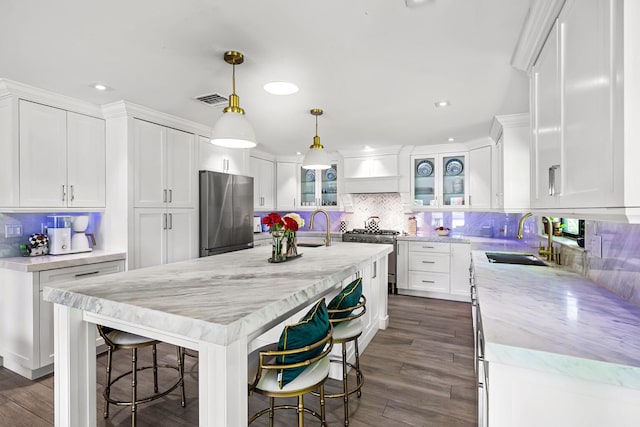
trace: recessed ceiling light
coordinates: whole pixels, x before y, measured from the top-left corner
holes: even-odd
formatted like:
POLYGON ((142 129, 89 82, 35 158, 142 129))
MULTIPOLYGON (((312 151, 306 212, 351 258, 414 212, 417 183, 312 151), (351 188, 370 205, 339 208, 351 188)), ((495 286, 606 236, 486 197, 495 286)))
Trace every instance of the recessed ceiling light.
POLYGON ((105 91, 109 88, 105 85, 100 83, 96 83, 92 85, 91 86, 95 89, 101 91, 105 91))
POLYGON ((435 102, 435 106, 438 108, 443 107, 447 107, 451 105, 449 101, 447 100, 441 100, 443 101, 439 101, 435 102))
POLYGON ((298 92, 299 90, 298 86, 293 83, 289 82, 277 81, 273 81, 275 82, 270 82, 264 85, 264 90, 271 94, 278 95, 290 95, 298 92))
POLYGON ((374 149, 370 146, 366 145, 364 147, 364 151, 371 151, 374 149))
POLYGON ((452 137, 451 137, 446 140, 449 142, 453 142, 456 140, 452 137))
POLYGON ((300 156, 301 154, 302 156, 302 152, 298 151, 297 150, 296 155, 300 156))

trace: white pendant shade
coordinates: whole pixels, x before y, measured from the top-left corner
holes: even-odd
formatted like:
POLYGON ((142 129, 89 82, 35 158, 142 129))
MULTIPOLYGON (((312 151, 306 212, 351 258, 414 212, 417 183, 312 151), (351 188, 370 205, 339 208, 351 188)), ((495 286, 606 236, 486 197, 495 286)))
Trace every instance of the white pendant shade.
POLYGON ((224 113, 216 123, 213 129, 211 143, 217 145, 229 148, 252 148, 256 146, 256 137, 252 126, 243 114, 230 111, 224 113))
POLYGON ((324 170, 330 168, 330 163, 327 154, 321 145, 319 148, 312 147, 308 151, 305 156, 303 160, 302 167, 305 169, 309 169, 324 170))

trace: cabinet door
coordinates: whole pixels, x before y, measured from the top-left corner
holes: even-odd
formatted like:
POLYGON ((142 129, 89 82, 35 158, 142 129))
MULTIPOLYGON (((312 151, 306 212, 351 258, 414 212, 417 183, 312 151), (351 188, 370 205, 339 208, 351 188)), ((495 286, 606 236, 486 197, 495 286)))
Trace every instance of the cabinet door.
POLYGON ((302 207, 315 207, 318 205, 317 196, 317 179, 320 179, 320 174, 323 171, 306 169, 299 167, 300 175, 300 198, 302 207))
MULTIPOLYGON (((493 186, 492 184, 493 193, 492 208, 499 209, 504 208, 504 193, 505 189, 504 176, 504 136, 502 135, 496 142, 493 153, 494 153, 493 157, 492 180, 493 186)), ((532 184, 528 183, 529 187, 532 184)))
POLYGON ((248 153, 248 149, 226 149, 225 161, 226 159, 226 172, 232 174, 242 175, 246 175, 246 168, 248 153))
POLYGON ((594 0, 589 2, 579 1, 567 1, 558 20, 561 37, 560 49, 562 84, 562 157, 560 198, 563 207, 615 206, 614 189, 614 147, 616 143, 613 133, 612 104, 614 82, 621 77, 615 75, 612 58, 611 17, 611 0, 594 0))
POLYGON ((315 188, 317 192, 316 197, 320 199, 321 206, 325 207, 338 206, 338 167, 337 163, 332 163, 329 169, 315 172, 320 175, 320 180, 316 180, 320 186, 315 188))
POLYGON ((206 170, 220 172, 226 172, 225 165, 226 167, 226 159, 223 152, 224 148, 210 143, 210 139, 206 137, 200 136, 198 137, 199 145, 199 153, 198 158, 199 166, 199 170, 206 170))
POLYGON ((68 207, 104 207, 106 182, 105 169, 106 162, 105 145, 105 124, 104 120, 79 114, 67 112, 67 148, 68 182, 69 187, 68 202, 68 207))
POLYGON ((397 288, 400 289, 408 289, 409 286, 408 281, 408 272, 409 266, 408 262, 409 246, 408 242, 404 241, 397 241, 397 250, 396 254, 397 258, 396 274, 397 288))
POLYGON ((250 174, 254 179, 254 210, 258 211, 260 210, 264 210, 263 205, 263 200, 261 192, 261 165, 262 159, 250 157, 250 174))
POLYGON ((168 200, 166 175, 165 171, 166 165, 166 128, 149 122, 135 119, 134 124, 134 207, 160 207, 165 205, 166 200, 168 200))
POLYGON ((19 104, 20 123, 19 127, 20 149, 20 207, 66 207, 67 180, 66 131, 66 112, 60 109, 21 100, 19 104))
POLYGON ((492 169, 491 146, 487 146, 474 149, 469 151, 469 207, 477 209, 487 209, 491 207, 491 200, 492 190, 491 179, 492 169))
POLYGON ((20 151, 18 133, 18 120, 17 101, 11 98, 0 99, 0 151, 2 154, 0 157, 0 207, 19 207, 19 180, 15 178, 18 177, 20 169, 19 165, 20 161, 19 153, 20 151))
POLYGON ((299 203, 298 188, 298 171, 300 167, 299 163, 283 162, 277 162, 277 172, 276 209, 281 210, 296 209, 299 203))
POLYGON ((469 275, 469 271, 471 264, 471 256, 470 245, 466 244, 451 244, 451 261, 450 278, 451 294, 463 296, 468 299, 470 295, 469 275))
POLYGON ((174 129, 166 128, 166 178, 167 202, 169 207, 174 208, 191 208, 195 207, 196 175, 194 148, 194 135, 174 129))
POLYGON ((260 186, 262 197, 262 208, 266 210, 274 210, 275 198, 274 194, 275 190, 275 166, 273 162, 262 159, 260 169, 260 186))
POLYGON ((148 209, 134 209, 134 259, 130 264, 132 269, 141 268, 158 265, 166 263, 167 218, 166 208, 150 208, 148 209))
POLYGON ((441 206, 460 206, 467 205, 467 184, 466 179, 469 175, 467 170, 466 157, 464 154, 454 154, 450 155, 442 155, 440 164, 441 168, 441 181, 442 191, 441 206))
POLYGON ((198 241, 196 223, 196 211, 193 209, 172 209, 167 211, 167 251, 166 262, 169 263, 192 259, 197 257, 197 243, 198 241))
POLYGON ((436 206, 438 201, 436 194, 436 188, 437 184, 436 179, 436 166, 437 162, 435 157, 426 157, 413 159, 413 170, 412 174, 413 178, 414 198, 414 206, 436 206))
POLYGON ((532 71, 532 119, 533 133, 532 137, 533 151, 531 171, 532 175, 531 202, 532 207, 541 208, 556 206, 555 196, 551 195, 552 191, 553 177, 555 176, 555 191, 561 188, 560 176, 561 142, 560 135, 561 125, 560 102, 560 80, 558 54, 558 29, 556 24, 552 29, 532 71))

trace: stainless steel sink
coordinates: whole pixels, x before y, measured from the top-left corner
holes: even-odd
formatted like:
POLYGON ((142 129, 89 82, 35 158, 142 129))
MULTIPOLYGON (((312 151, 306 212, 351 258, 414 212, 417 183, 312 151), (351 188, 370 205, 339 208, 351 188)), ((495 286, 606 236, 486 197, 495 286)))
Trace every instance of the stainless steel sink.
POLYGON ((308 242, 298 242, 297 245, 299 247, 317 247, 324 246, 324 243, 308 242))
POLYGON ((525 265, 548 266, 543 261, 533 254, 525 253, 503 252, 486 252, 486 255, 490 263, 499 263, 516 264, 525 265))

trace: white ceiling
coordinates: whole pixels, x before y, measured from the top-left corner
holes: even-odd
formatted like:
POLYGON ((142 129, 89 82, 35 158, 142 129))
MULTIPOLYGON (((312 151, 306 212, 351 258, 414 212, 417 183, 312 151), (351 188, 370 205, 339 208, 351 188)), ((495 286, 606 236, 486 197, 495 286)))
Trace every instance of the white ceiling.
POLYGON ((217 92, 227 97, 231 92, 231 67, 221 59, 225 50, 239 50, 245 54, 245 63, 236 67, 238 96, 256 132, 260 148, 278 155, 306 151, 316 130, 309 108, 323 108, 325 113, 319 120, 319 134, 327 150, 356 149, 369 146, 441 144, 450 136, 461 142, 488 136, 493 115, 528 112, 528 76, 510 66, 510 60, 531 0, 427 0, 420 7, 406 8, 404 0, 112 0, 0 0, 0 78, 6 78, 99 104, 123 99, 213 127, 222 110, 192 100, 195 96, 217 92), (301 90, 292 96, 268 95, 261 87, 273 79, 294 81, 301 90), (88 86, 99 81, 114 89, 101 94, 88 86), (435 109, 434 101, 450 99, 451 107, 435 109))

